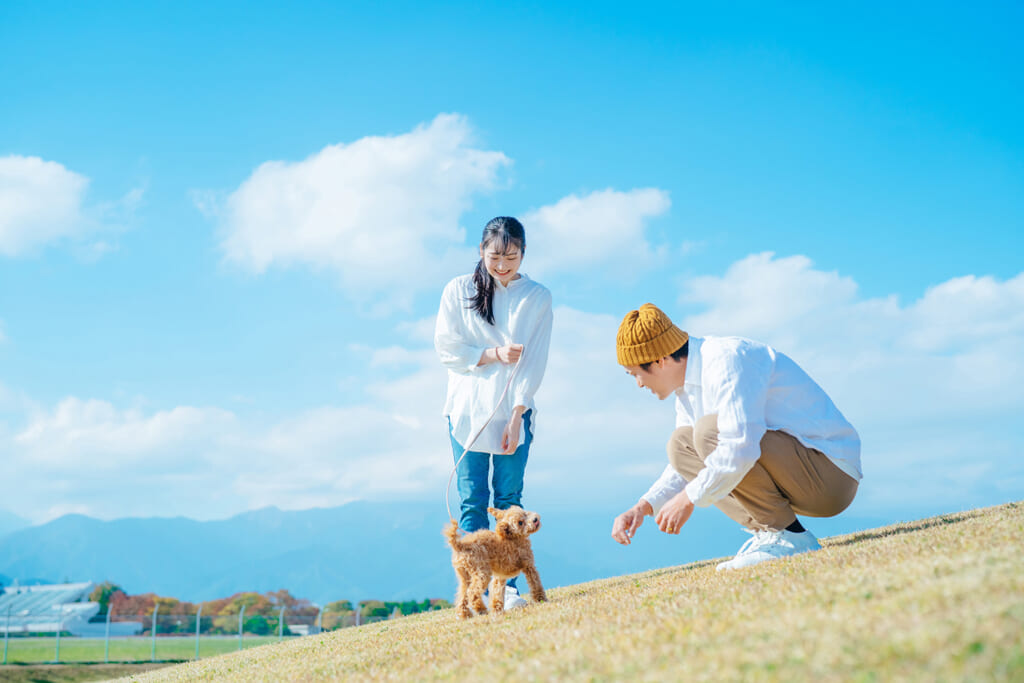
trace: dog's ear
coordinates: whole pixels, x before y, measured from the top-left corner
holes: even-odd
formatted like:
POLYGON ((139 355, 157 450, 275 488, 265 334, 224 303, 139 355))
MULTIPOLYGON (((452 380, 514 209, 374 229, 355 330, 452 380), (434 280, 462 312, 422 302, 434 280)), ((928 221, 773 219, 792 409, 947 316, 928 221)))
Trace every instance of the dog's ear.
POLYGON ((488 507, 487 512, 493 516, 497 519, 498 518, 501 511, 493 507, 488 507))
POLYGON ((500 521, 496 526, 496 532, 499 537, 503 539, 509 539, 510 527, 508 521, 500 521))

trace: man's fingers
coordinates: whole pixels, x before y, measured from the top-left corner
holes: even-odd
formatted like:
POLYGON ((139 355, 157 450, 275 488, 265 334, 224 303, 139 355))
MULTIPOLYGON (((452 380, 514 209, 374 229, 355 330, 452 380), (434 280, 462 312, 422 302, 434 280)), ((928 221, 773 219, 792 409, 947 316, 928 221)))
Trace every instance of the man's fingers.
POLYGON ((616 518, 613 524, 612 535, 613 539, 617 542, 623 545, 630 545, 630 534, 627 527, 628 527, 630 523, 626 518, 619 516, 621 517, 616 518))

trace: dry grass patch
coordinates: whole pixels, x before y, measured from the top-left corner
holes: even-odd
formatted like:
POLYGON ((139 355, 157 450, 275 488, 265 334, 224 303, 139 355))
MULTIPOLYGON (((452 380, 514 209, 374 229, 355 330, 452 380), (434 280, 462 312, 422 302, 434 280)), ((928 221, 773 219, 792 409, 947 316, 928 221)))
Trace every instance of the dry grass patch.
POLYGON ((242 681, 310 681, 347 678, 362 680, 639 680, 756 681, 1024 680, 1024 574, 1019 554, 1024 548, 1024 505, 1016 503, 825 539, 822 551, 732 572, 717 573, 711 561, 549 590, 549 602, 495 617, 458 621, 453 610, 417 615, 170 667, 132 678, 141 681, 237 680, 242 681))

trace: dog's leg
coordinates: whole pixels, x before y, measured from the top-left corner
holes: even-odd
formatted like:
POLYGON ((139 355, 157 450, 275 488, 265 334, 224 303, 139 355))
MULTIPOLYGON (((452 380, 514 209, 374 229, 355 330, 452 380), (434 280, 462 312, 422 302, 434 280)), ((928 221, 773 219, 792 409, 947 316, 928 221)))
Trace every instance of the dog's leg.
POLYGON ((459 618, 465 619, 473 616, 473 612, 469 609, 467 595, 467 586, 470 581, 470 576, 464 567, 456 567, 456 571, 458 578, 458 587, 456 597, 456 608, 459 618))
POLYGON ((496 576, 492 578, 490 586, 491 604, 492 613, 497 614, 503 613, 504 607, 505 580, 496 576))
POLYGON ((469 586, 469 600, 472 607, 478 613, 487 613, 487 608, 483 600, 483 594, 489 577, 485 574, 475 570, 472 574, 469 586))
POLYGON ((535 601, 540 602, 546 601, 546 595, 541 583, 539 574, 535 566, 529 565, 524 569, 524 573, 530 588, 530 592, 531 596, 535 601))

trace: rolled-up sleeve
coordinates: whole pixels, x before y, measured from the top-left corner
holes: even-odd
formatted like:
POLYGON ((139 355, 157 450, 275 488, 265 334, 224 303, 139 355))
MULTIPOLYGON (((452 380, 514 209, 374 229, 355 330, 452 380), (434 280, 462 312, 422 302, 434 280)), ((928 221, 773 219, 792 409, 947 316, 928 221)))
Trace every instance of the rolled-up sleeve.
POLYGON ((434 343, 436 351, 443 366, 459 374, 468 375, 475 374, 478 370, 478 363, 486 348, 467 343, 461 329, 462 308, 465 304, 459 294, 457 284, 454 280, 446 286, 441 298, 440 306, 435 325, 434 343))
POLYGON ((524 351, 520 361, 522 365, 517 373, 512 393, 513 405, 528 406, 541 384, 547 365, 553 318, 551 293, 547 290, 542 288, 535 307, 531 309, 529 316, 533 332, 524 344, 524 351))
POLYGON ((686 487, 687 495, 694 504, 701 507, 710 506, 726 496, 735 488, 760 457, 760 442, 766 431, 765 410, 768 389, 775 360, 767 349, 756 349, 709 359, 704 371, 704 380, 711 403, 705 413, 717 413, 718 446, 705 460, 705 467, 686 487))
POLYGON ((654 515, 658 514, 663 506, 683 489, 686 484, 685 479, 669 464, 659 478, 641 498, 649 503, 652 507, 654 515))

